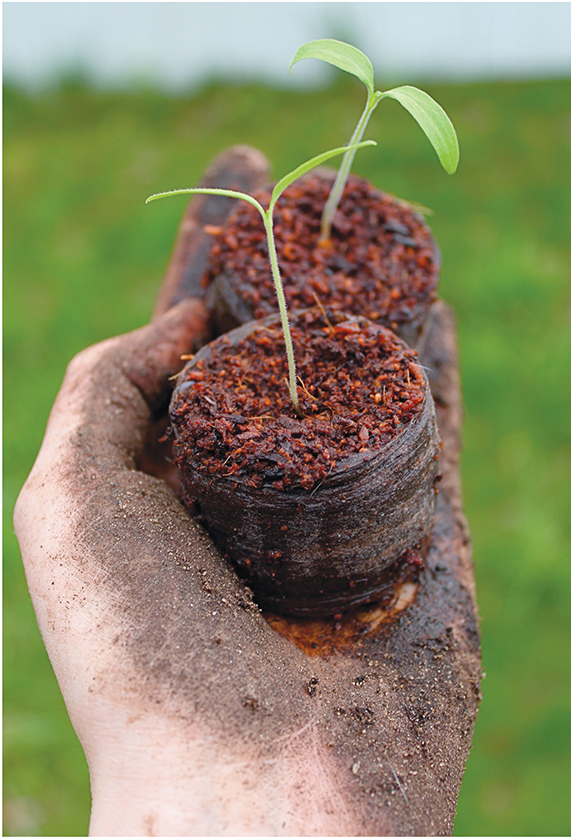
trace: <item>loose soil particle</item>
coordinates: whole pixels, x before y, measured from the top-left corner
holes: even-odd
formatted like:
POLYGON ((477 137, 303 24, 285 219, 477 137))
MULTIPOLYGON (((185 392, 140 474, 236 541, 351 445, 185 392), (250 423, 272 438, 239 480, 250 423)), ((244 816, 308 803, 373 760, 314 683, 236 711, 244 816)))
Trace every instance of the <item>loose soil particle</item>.
MULTIPOLYGON (((406 204, 374 188, 369 182, 354 175, 350 177, 334 219, 331 240, 323 245, 318 242, 322 210, 331 188, 332 178, 322 173, 313 173, 293 183, 278 200, 274 215, 274 234, 287 302, 291 309, 313 306, 317 298, 324 306, 355 314, 361 314, 398 332, 407 325, 420 325, 436 295, 440 265, 439 252, 430 231, 421 217, 406 204)), ((221 276, 230 277, 232 286, 246 305, 249 317, 239 316, 241 321, 263 317, 277 310, 274 288, 270 272, 264 228, 258 212, 248 202, 240 202, 213 247, 204 281, 206 286, 221 276)), ((265 188, 254 193, 264 207, 269 206, 270 188, 265 188)))
POLYGON ((339 313, 324 313, 316 309, 294 314, 292 321, 292 333, 300 381, 299 396, 304 418, 297 418, 286 385, 287 371, 280 327, 258 326, 237 344, 227 336, 220 337, 205 357, 190 363, 180 377, 171 409, 171 422, 175 429, 177 466, 183 467, 185 458, 191 457, 194 467, 205 475, 235 477, 256 488, 268 484, 279 490, 295 487, 311 490, 337 467, 351 464, 351 455, 373 453, 399 433, 421 409, 425 394, 422 372, 415 362, 416 354, 389 331, 362 318, 347 318, 339 313))

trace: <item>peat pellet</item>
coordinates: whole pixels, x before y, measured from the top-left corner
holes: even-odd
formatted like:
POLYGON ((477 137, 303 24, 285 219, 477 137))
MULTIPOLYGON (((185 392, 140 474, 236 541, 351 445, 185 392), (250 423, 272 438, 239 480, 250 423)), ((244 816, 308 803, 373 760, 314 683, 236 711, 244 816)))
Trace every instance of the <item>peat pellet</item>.
MULTIPOLYGON (((423 218, 409 204, 375 188, 367 181, 354 175, 350 176, 333 221, 331 240, 322 244, 319 236, 322 211, 333 182, 333 175, 326 171, 318 170, 299 179, 287 188, 276 204, 274 215, 274 234, 286 299, 290 310, 315 306, 317 301, 325 308, 363 316, 391 329, 411 345, 415 345, 437 291, 441 260, 439 249, 423 218)), ((250 204, 242 200, 236 207, 214 243, 203 282, 208 287, 207 298, 221 333, 250 320, 262 318, 278 310, 270 271, 265 232, 259 212, 250 204)), ((270 187, 257 190, 254 195, 265 208, 270 203, 270 187)))
POLYGON ((376 599, 398 561, 411 550, 421 555, 427 551, 433 516, 440 447, 430 389, 415 352, 389 330, 362 317, 323 313, 319 308, 292 313, 291 322, 303 418, 296 417, 287 388, 287 367, 278 315, 241 326, 201 349, 179 375, 169 411, 176 463, 182 479, 183 498, 253 590, 261 607, 285 614, 324 617, 376 599))

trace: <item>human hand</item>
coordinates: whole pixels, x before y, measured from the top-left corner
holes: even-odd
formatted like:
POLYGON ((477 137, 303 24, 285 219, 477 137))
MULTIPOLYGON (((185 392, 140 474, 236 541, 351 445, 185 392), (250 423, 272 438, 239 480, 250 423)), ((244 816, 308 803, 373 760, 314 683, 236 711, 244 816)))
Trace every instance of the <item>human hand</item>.
POLYGON ((93 796, 91 833, 131 835, 270 834, 356 835, 449 833, 477 707, 479 668, 477 629, 469 552, 460 503, 458 471, 459 398, 453 327, 448 310, 439 304, 434 310, 422 361, 429 367, 443 442, 443 476, 431 551, 417 591, 407 591, 389 618, 373 608, 337 629, 324 623, 301 624, 262 615, 244 586, 177 499, 173 477, 148 446, 152 429, 161 424, 168 395, 168 377, 178 370, 180 356, 207 334, 207 315, 197 299, 182 302, 143 329, 86 350, 72 362, 53 409, 39 457, 18 501, 15 521, 38 621, 72 720, 89 762, 93 796), (407 596, 416 599, 397 615, 407 596))

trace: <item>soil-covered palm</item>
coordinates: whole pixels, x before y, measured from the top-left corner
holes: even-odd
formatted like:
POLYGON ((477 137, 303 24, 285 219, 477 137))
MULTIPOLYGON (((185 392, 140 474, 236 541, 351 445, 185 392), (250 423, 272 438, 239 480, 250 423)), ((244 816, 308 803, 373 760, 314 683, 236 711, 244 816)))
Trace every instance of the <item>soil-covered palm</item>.
MULTIPOLYGON (((148 443, 166 412, 170 377, 180 368, 180 356, 208 337, 207 314, 198 300, 182 302, 163 317, 158 317, 175 285, 171 270, 170 293, 162 293, 153 325, 85 351, 73 361, 53 410, 42 451, 18 502, 16 522, 37 617, 73 722, 84 747, 95 783, 94 802, 109 770, 108 752, 142 748, 147 762, 150 743, 160 778, 172 744, 177 769, 187 758, 189 784, 194 798, 188 801, 187 834, 303 834, 422 835, 451 833, 457 795, 470 745, 479 696, 479 642, 468 534, 462 512, 458 469, 460 402, 453 317, 445 304, 434 304, 427 330, 422 360, 429 370, 443 445, 442 474, 432 544, 412 602, 386 622, 371 614, 369 624, 312 624, 310 643, 293 620, 269 621, 239 578, 188 513, 148 443)), ((169 825, 150 801, 143 822, 149 833, 170 834, 169 825)), ((236 163, 231 151, 222 161, 231 170, 236 163)), ((188 238, 189 254, 196 253, 196 238, 188 238)), ((95 813, 92 831, 104 825, 95 813)))

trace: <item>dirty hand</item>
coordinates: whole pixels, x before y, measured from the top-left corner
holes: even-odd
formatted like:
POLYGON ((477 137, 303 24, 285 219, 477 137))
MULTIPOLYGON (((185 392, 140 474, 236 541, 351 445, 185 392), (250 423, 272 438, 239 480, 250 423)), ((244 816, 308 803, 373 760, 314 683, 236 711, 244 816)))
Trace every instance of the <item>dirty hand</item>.
MULTIPOLYGON (((51 414, 42 450, 18 501, 15 520, 37 618, 72 720, 85 751, 91 772, 93 796, 92 834, 354 834, 363 830, 361 808, 355 797, 355 774, 336 757, 339 723, 326 699, 327 714, 315 696, 319 682, 308 658, 269 627, 243 586, 183 508, 167 482, 141 471, 149 432, 165 402, 168 379, 180 366, 180 356, 205 329, 205 313, 199 301, 183 302, 149 327, 87 349, 72 361, 51 414)), ((344 705, 342 693, 332 705, 344 705)))
MULTIPOLYGON (((393 835, 449 833, 476 712, 479 666, 471 573, 453 471, 443 480, 432 546, 416 600, 395 624, 315 655, 296 644, 285 622, 279 633, 256 607, 249 592, 179 502, 171 476, 157 468, 152 445, 169 397, 169 379, 180 367, 180 360, 206 332, 206 313, 200 302, 193 298, 168 309, 149 326, 86 350, 72 361, 51 414, 44 443, 16 506, 15 523, 37 619, 73 724, 86 753, 91 776, 93 803, 90 832, 97 835, 393 835)), ((435 365, 447 370, 445 347, 455 340, 443 318, 434 326, 435 365)), ((457 449, 456 431, 446 438, 446 411, 459 397, 444 384, 440 398, 443 439, 457 449)))

